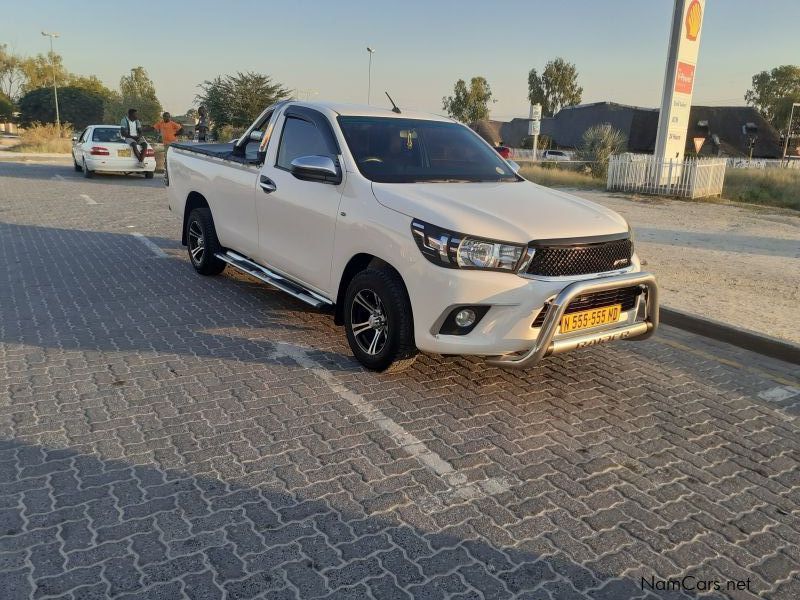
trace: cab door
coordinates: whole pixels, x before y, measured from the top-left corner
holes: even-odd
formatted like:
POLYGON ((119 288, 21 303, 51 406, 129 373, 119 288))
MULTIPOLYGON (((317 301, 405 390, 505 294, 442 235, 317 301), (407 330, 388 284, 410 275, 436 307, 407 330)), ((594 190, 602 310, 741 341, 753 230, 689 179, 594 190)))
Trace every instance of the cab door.
POLYGON ((336 221, 344 184, 339 157, 340 151, 330 123, 320 111, 306 107, 289 105, 279 118, 275 129, 279 136, 269 146, 256 193, 259 230, 260 258, 268 265, 315 291, 330 296, 330 278, 336 221), (338 179, 325 181, 307 177, 291 165, 294 160, 303 157, 329 157, 338 171, 338 179))

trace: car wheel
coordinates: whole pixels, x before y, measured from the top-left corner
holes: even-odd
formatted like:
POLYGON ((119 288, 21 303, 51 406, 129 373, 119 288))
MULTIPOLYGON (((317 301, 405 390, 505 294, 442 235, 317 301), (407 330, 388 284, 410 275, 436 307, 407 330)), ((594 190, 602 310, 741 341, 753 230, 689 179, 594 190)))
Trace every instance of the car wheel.
POLYGON ((146 179, 153 179, 154 177, 154 172, 145 172, 144 175, 146 179))
POLYGON ((353 354, 368 369, 377 371, 396 372, 409 368, 418 353, 414 343, 412 310, 406 289, 399 275, 389 267, 369 268, 357 274, 351 281, 346 291, 344 311, 346 335, 353 354))
POLYGON ((88 169, 84 159, 82 168, 83 172, 85 178, 92 178, 94 174, 94 172, 88 169))
POLYGON ((77 162, 73 157, 74 166, 74 170, 77 172, 79 172, 83 171, 83 168, 77 162))
POLYGON ((215 256, 221 249, 216 233, 210 209, 206 208, 198 208, 191 211, 187 224, 187 245, 191 263, 197 272, 204 275, 215 275, 221 273, 227 264, 215 256))

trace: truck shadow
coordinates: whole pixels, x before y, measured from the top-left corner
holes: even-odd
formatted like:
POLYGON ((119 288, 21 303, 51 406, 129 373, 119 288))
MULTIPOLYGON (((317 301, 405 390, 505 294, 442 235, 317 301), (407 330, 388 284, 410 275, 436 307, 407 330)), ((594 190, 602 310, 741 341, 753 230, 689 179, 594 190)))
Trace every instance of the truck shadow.
MULTIPOLYGON (((145 352, 266 364, 288 361, 276 352, 276 342, 303 348, 328 370, 363 374, 363 367, 350 355, 342 328, 335 326, 330 311, 320 311, 235 271, 216 277, 199 277, 184 258, 158 258, 133 235, 0 223, 0 252, 4 267, 0 272, 0 341, 33 347, 104 352, 145 352)), ((522 371, 509 371, 488 367, 480 358, 422 357, 417 362, 430 376, 457 371, 467 375, 466 386, 477 395, 494 386, 534 383, 547 387, 574 383, 568 373, 580 372, 591 380, 606 380, 610 375, 593 357, 614 355, 621 363, 635 359, 647 367, 659 369, 661 355, 666 352, 673 364, 674 350, 661 347, 656 336, 652 341, 614 344, 550 358, 534 368, 522 371)), ((708 365, 683 360, 681 367, 688 379, 705 381, 708 365)), ((178 240, 150 236, 151 241, 174 254, 184 252, 178 240)), ((737 382, 720 381, 719 388, 742 392, 737 382)), ((403 374, 373 376, 388 380, 404 381, 403 374)), ((786 409, 800 413, 800 405, 786 409)))
MULTIPOLYGON (((6 600, 46 596, 115 597, 125 593, 146 592, 147 597, 217 596, 222 588, 231 598, 248 598, 271 592, 298 590, 300 598, 323 596, 336 591, 348 597, 373 595, 378 598, 405 597, 398 585, 413 597, 442 597, 462 593, 467 597, 507 598, 528 592, 528 598, 641 598, 648 588, 642 580, 669 578, 643 567, 640 577, 621 577, 611 562, 598 561, 593 569, 552 548, 547 539, 557 529, 554 525, 513 537, 505 527, 498 527, 466 503, 459 507, 455 525, 451 513, 425 514, 406 494, 381 492, 382 482, 366 478, 358 461, 322 464, 318 469, 304 470, 278 445, 231 441, 229 436, 196 439, 181 431, 162 438, 164 431, 138 427, 132 449, 151 443, 155 447, 132 462, 105 456, 93 448, 104 447, 113 455, 127 447, 111 430, 95 444, 53 446, 30 443, 21 438, 0 440, 0 499, 3 503, 0 545, 5 557, 0 581, 6 600), (531 549, 547 549, 546 555, 531 549)), ((693 592, 653 591, 647 598, 675 599, 698 598, 693 592)), ((264 431, 261 440, 270 440, 274 432, 264 431)), ((701 596, 721 600, 722 593, 701 596)))

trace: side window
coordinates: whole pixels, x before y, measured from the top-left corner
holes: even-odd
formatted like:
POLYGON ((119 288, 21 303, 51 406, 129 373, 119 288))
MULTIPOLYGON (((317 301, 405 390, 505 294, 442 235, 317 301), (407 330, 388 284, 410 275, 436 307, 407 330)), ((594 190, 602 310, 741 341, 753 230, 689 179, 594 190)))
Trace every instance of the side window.
POLYGON ((276 163, 277 167, 290 170, 292 160, 300 156, 319 155, 332 157, 325 139, 322 134, 314 124, 308 121, 290 116, 286 118, 283 129, 276 163))
POLYGON ((81 142, 81 143, 86 141, 87 134, 89 130, 87 127, 86 129, 84 129, 79 138, 79 142, 81 142))

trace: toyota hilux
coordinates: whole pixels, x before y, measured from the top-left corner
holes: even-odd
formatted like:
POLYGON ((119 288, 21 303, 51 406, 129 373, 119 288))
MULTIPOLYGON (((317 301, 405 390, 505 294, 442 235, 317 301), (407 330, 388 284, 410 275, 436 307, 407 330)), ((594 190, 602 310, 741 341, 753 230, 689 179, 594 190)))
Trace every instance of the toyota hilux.
POLYGON ((551 355, 606 342, 648 338, 658 326, 658 290, 653 274, 642 272, 629 225, 620 215, 598 204, 524 180, 516 164, 503 158, 471 129, 447 117, 362 106, 286 101, 268 107, 239 138, 228 144, 174 143, 166 157, 169 208, 181 221, 181 237, 196 272, 214 276, 230 265, 315 307, 329 307, 337 324, 343 326, 353 355, 369 370, 397 370, 410 364, 417 352, 482 356, 491 365, 510 368, 528 367, 551 355))

